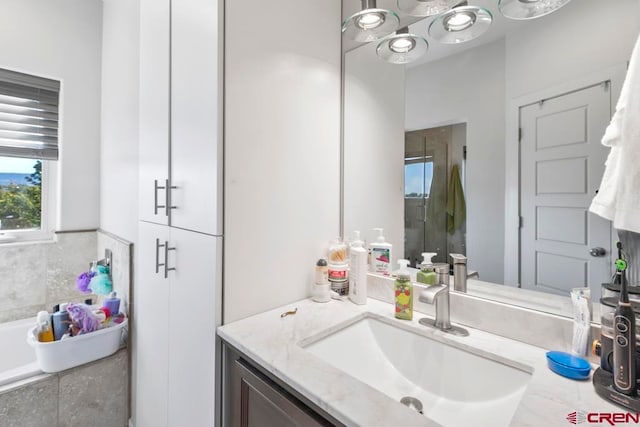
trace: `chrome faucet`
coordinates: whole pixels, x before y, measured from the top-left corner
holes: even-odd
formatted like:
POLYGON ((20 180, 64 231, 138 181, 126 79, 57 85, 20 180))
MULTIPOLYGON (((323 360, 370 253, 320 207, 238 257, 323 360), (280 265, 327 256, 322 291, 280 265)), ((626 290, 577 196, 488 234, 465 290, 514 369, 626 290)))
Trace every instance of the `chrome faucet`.
POLYGON ((430 286, 421 291, 419 295, 419 301, 428 304, 435 304, 435 308, 436 314, 435 321, 431 322, 431 319, 420 319, 419 323, 423 324, 427 321, 434 326, 442 330, 446 330, 451 328, 450 317, 449 288, 448 284, 442 284, 430 286))
POLYGON ((450 312, 449 283, 428 286, 420 292, 418 301, 429 304, 435 304, 435 308, 436 314, 435 319, 427 318, 420 319, 419 323, 425 326, 434 327, 444 332, 453 334, 459 336, 469 336, 467 329, 452 325, 450 321, 450 312))
POLYGON ((454 286, 454 290, 460 292, 467 293, 467 257, 461 254, 454 253, 450 254, 450 255, 453 260, 454 286))

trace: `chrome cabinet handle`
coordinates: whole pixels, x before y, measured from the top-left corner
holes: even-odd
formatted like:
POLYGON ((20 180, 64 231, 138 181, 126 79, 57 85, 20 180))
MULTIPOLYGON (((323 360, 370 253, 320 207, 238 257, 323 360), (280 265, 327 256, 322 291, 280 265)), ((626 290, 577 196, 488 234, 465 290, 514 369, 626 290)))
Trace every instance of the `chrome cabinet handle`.
POLYGON ((605 256, 607 252, 606 249, 605 249, 601 247, 595 247, 590 249, 590 255, 593 257, 603 257, 605 256))
POLYGON ((160 187, 161 189, 165 189, 166 193, 166 205, 165 212, 166 216, 169 216, 169 213, 171 209, 177 209, 177 206, 172 205, 171 200, 172 199, 171 195, 171 191, 172 189, 176 189, 179 187, 175 186, 171 186, 168 179, 164 181, 166 182, 164 187, 160 187))
POLYGON ((165 186, 159 186, 158 184, 158 180, 154 180, 154 214, 157 215, 159 209, 163 209, 167 206, 165 205, 159 205, 158 202, 158 190, 164 189, 167 187, 165 186))
POLYGON ((165 263, 160 263, 159 260, 159 256, 160 248, 165 247, 165 244, 160 244, 160 242, 159 238, 156 238, 155 259, 155 270, 156 274, 160 272, 159 271, 160 267, 165 266, 166 262, 166 257, 165 259, 165 263))
POLYGON ((171 251, 175 251, 177 247, 169 247, 168 241, 165 241, 164 245, 162 245, 164 248, 165 261, 163 265, 164 267, 164 277, 168 279, 168 272, 170 271, 174 271, 177 269, 174 267, 169 268, 168 265, 168 252, 171 251))

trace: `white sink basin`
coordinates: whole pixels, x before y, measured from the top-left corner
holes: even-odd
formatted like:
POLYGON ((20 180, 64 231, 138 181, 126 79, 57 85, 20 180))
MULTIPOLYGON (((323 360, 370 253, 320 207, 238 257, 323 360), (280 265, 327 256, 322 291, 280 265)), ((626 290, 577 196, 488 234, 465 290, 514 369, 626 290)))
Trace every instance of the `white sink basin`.
POLYGON ((403 397, 410 396, 416 398, 422 403, 424 415, 445 426, 508 426, 524 393, 530 378, 530 373, 460 349, 399 327, 390 319, 370 315, 329 334, 323 334, 300 343, 304 348, 326 362, 398 401, 403 397))

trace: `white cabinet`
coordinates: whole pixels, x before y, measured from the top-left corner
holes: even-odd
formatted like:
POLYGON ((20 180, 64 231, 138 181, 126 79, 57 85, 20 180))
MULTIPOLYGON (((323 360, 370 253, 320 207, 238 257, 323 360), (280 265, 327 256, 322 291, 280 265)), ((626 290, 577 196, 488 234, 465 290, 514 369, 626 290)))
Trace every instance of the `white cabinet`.
POLYGON ((170 0, 140 0, 140 41, 139 138, 139 218, 148 221, 160 224, 169 224, 169 217, 166 208, 166 198, 167 192, 164 187, 169 178, 169 135, 170 71, 170 0))
POLYGON ((221 89, 221 66, 222 0, 140 0, 140 62, 139 227, 133 319, 134 351, 136 355, 134 414, 136 427, 213 426, 215 422, 215 329, 221 319, 221 288, 222 196, 221 89))
POLYGON ((221 49, 222 14, 219 0, 141 0, 140 67, 140 196, 139 215, 142 220, 215 235, 222 234, 221 196, 222 168, 221 117, 221 49))
POLYGON ((136 355, 136 375, 135 406, 134 410, 136 427, 155 426, 167 426, 168 379, 169 349, 169 336, 167 332, 169 323, 170 289, 168 280, 164 278, 163 266, 159 266, 165 254, 157 246, 169 240, 169 227, 139 221, 138 246, 136 268, 137 279, 134 286, 133 313, 134 354, 136 355))
POLYGON ((222 234, 221 196, 222 170, 222 141, 222 99, 221 58, 222 50, 221 21, 222 15, 218 9, 218 0, 172 0, 171 41, 171 184, 177 188, 171 191, 173 205, 178 208, 171 210, 171 225, 215 235, 222 234))
POLYGON ((135 301, 137 374, 136 379, 136 427, 181 426, 185 425, 210 426, 215 425, 215 332, 219 303, 220 261, 222 238, 141 221, 139 229, 139 278, 136 288, 135 301))

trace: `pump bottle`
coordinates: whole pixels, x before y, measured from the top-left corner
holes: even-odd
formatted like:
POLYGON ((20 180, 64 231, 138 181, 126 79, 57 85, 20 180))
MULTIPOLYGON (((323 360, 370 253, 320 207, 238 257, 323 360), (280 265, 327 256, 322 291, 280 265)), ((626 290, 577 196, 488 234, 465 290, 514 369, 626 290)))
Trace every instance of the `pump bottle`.
POLYGON ((436 283, 436 279, 435 266, 433 265, 432 258, 438 254, 436 253, 428 253, 424 252, 426 253, 422 253, 423 259, 422 263, 420 265, 420 270, 417 274, 417 282, 429 285, 433 285, 436 283))
POLYGON ((355 239, 350 247, 349 266, 350 264, 349 285, 349 297, 352 302, 361 305, 366 304, 367 300, 367 252, 363 245, 359 231, 355 231, 355 239))
POLYGON ((402 259, 398 261, 400 268, 397 274, 397 278, 394 285, 395 289, 395 318, 406 320, 411 320, 413 315, 413 288, 409 272, 407 268, 409 264, 408 260, 402 259))
POLYGON ((382 228, 374 228, 379 234, 375 242, 370 244, 371 262, 371 271, 377 273, 389 276, 391 272, 392 250, 392 244, 385 241, 382 228))

